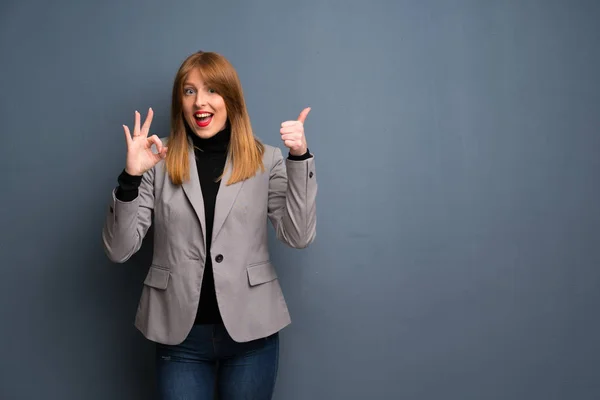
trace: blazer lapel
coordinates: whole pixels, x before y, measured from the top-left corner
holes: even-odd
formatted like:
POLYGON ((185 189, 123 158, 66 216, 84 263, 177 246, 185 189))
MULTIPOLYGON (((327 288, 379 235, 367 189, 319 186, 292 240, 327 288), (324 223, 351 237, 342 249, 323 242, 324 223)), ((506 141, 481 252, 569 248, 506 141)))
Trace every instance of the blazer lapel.
POLYGON ((227 160, 225 173, 220 183, 219 189, 216 200, 213 227, 212 242, 213 244, 224 223, 243 185, 244 181, 239 182, 231 185, 226 185, 226 183, 229 179, 231 175, 231 167, 229 164, 229 156, 227 160))
POLYGON ((190 179, 182 184, 183 189, 195 212, 200 222, 203 240, 206 246, 206 235, 205 220, 204 203, 197 168, 193 146, 189 152, 189 159, 190 179))

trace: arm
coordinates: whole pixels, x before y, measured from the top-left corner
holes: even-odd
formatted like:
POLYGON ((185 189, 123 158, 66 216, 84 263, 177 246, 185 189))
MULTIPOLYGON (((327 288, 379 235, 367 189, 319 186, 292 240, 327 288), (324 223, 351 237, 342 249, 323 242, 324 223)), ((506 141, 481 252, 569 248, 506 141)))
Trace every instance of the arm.
POLYGON ((154 202, 153 182, 154 178, 154 167, 143 174, 141 181, 123 172, 119 178, 119 187, 113 190, 111 203, 107 212, 102 233, 104 250, 110 260, 119 263, 123 263, 139 250, 152 221, 152 213, 154 202), (134 188, 139 183, 139 188, 134 188))
POLYGON ((297 160, 292 157, 284 160, 280 148, 274 148, 272 166, 270 171, 268 205, 268 216, 275 230, 277 238, 284 243, 294 248, 304 248, 314 241, 316 234, 316 201, 317 187, 314 157, 297 160))

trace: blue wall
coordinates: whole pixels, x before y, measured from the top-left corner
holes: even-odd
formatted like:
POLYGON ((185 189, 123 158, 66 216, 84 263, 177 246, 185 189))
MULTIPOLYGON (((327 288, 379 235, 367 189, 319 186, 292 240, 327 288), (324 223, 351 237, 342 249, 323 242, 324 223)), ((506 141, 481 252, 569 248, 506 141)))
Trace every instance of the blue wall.
POLYGON ((177 67, 187 55, 199 49, 219 51, 234 63, 242 79, 255 132, 265 142, 281 146, 278 125, 311 105, 306 127, 309 146, 316 156, 319 180, 317 241, 307 251, 290 250, 272 239, 273 255, 294 321, 282 334, 282 358, 276 400, 410 399, 415 400, 595 400, 600 398, 600 324, 597 310, 600 305, 600 2, 580 0, 476 1, 472 0, 354 1, 140 1, 52 1, 4 1, 0 7, 0 188, 1 325, 0 399, 151 399, 154 376, 153 347, 133 327, 133 318, 150 255, 151 239, 127 265, 111 265, 102 252, 100 233, 107 201, 126 159, 121 124, 132 124, 134 111, 155 108, 153 134, 168 135, 170 90, 177 67))

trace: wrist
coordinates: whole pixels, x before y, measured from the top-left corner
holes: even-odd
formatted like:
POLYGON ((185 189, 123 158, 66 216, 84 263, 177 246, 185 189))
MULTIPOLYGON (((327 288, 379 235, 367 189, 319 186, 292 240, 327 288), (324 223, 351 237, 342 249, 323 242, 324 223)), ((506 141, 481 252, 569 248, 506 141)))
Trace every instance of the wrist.
POLYGON ((308 151, 308 150, 305 146, 304 148, 298 149, 291 149, 289 150, 289 154, 296 157, 300 157, 305 155, 308 151))
POLYGON ((306 150, 303 154, 299 155, 295 155, 290 152, 287 158, 293 161, 303 161, 312 157, 308 148, 306 150))
POLYGON ((131 170, 126 167, 124 170, 125 173, 130 176, 135 177, 142 177, 143 175, 143 173, 139 173, 139 171, 135 171, 131 170))
POLYGON ((129 174, 125 168, 121 173, 118 178, 118 183, 120 187, 124 190, 136 190, 140 185, 142 180, 142 176, 129 174))

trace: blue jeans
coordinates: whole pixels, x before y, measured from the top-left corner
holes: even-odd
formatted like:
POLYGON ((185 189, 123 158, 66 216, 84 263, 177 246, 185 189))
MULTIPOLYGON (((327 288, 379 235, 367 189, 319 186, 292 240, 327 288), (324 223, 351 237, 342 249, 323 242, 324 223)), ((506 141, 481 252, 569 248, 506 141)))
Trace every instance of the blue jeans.
POLYGON ((278 369, 279 345, 279 333, 264 338, 245 343, 237 343, 228 334, 223 325, 194 325, 190 333, 184 342, 178 345, 157 344, 156 357, 158 391, 160 400, 212 400, 217 398, 221 400, 271 400, 278 369))

